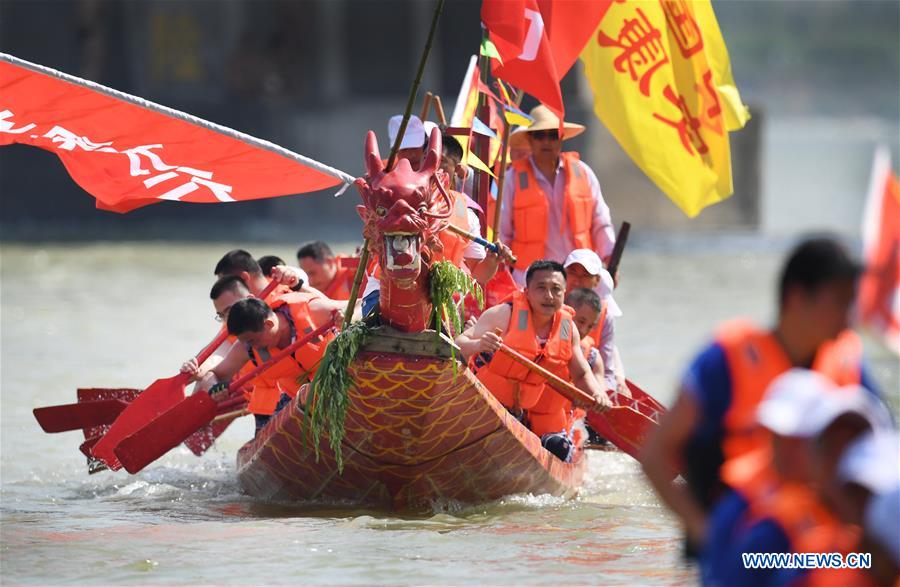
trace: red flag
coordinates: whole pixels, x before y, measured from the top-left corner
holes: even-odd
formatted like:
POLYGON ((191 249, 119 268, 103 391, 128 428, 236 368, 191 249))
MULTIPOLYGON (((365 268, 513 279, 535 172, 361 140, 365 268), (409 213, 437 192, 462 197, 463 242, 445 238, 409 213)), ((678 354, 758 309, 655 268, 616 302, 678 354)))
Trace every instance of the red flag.
POLYGON ((564 118, 564 108, 559 83, 572 66, 595 31, 613 0, 483 0, 482 19, 502 60, 502 64, 495 60, 492 71, 494 75, 528 92, 557 114, 561 122, 564 118))
POLYGON ((95 198, 99 208, 122 212, 166 200, 206 203, 259 199, 314 191, 353 181, 351 176, 273 144, 150 102, 0 53, 0 145, 19 143, 35 146, 57 154, 74 180, 95 198))
POLYGON ((866 270, 861 279, 857 303, 861 321, 881 337, 889 349, 900 356, 900 183, 891 169, 889 152, 882 147, 876 154, 863 222, 863 236, 866 270))
POLYGON ((560 77, 557 72, 547 37, 543 17, 535 0, 484 0, 482 7, 482 19, 503 62, 495 60, 492 69, 493 75, 507 81, 535 97, 558 115, 561 122, 564 117, 564 108, 559 83, 560 77))

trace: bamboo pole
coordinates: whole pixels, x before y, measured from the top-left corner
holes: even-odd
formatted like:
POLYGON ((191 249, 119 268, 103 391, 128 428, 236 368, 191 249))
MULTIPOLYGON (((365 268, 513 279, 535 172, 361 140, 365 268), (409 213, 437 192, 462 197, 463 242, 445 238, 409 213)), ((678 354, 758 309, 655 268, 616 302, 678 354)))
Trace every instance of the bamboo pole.
MULTIPOLYGON (((510 137, 511 129, 510 131, 511 124, 507 121, 505 125, 502 138, 500 154, 498 158, 500 162, 497 182, 497 199, 495 205, 494 216, 492 220, 492 235, 495 242, 499 237, 499 232, 501 216, 501 208, 503 200, 504 189, 510 137)), ((514 101, 517 108, 521 103, 524 93, 520 90, 516 90, 516 94, 514 101)))
MULTIPOLYGON (((394 164, 416 99, 417 93, 431 49, 438 21, 443 9, 444 0, 437 0, 430 28, 420 61, 417 73, 411 88, 403 118, 393 145, 390 154, 385 170, 390 171, 394 164)), ((348 327, 351 321, 363 275, 368 264, 370 243, 368 238, 365 238, 361 252, 359 265, 356 272, 347 307, 344 314, 343 328, 348 327)))

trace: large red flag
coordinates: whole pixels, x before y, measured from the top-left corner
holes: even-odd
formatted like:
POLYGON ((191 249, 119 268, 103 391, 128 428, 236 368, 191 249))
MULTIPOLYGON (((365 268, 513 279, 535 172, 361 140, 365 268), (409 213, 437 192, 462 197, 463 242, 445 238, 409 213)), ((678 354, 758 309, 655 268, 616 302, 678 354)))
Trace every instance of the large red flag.
POLYGON ((861 279, 857 302, 861 321, 876 333, 895 354, 900 355, 900 183, 890 167, 890 155, 886 148, 880 148, 876 153, 863 222, 863 239, 866 270, 861 279))
POLYGON ((35 146, 57 154, 74 180, 95 198, 99 208, 123 212, 165 200, 211 203, 258 199, 310 192, 353 181, 349 175, 270 143, 118 91, 0 53, 0 145, 19 143, 35 146))
POLYGON ((529 93, 557 114, 562 122, 564 118, 564 107, 559 83, 572 66, 600 23, 612 0, 484 0, 481 17, 502 61, 494 60, 492 71, 494 75, 529 93))

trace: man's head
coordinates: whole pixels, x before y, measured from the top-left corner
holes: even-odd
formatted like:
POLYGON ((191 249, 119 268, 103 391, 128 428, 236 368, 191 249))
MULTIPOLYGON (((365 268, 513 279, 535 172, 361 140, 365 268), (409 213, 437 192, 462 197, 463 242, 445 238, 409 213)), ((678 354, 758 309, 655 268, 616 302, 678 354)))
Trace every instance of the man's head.
POLYGON ((231 307, 238 301, 252 296, 246 284, 240 277, 232 275, 220 277, 213 285, 210 292, 210 298, 213 302, 216 313, 216 319, 221 322, 227 321, 231 307))
POLYGON ((441 168, 447 173, 451 180, 457 179, 461 181, 465 179, 466 172, 465 167, 461 165, 462 160, 464 153, 462 146, 455 137, 445 133, 442 136, 442 147, 441 168))
POLYGON ((835 496, 837 508, 836 512, 845 522, 863 526, 865 511, 873 496, 889 492, 900 485, 900 438, 895 431, 880 431, 862 435, 849 445, 838 463, 836 473, 836 489, 835 496))
MULTIPOLYGON (((399 159, 407 159, 413 170, 419 170, 431 131, 436 125, 428 120, 424 122, 415 115, 410 115, 397 155, 399 159)), ((394 115, 388 121, 389 151, 393 146, 398 135, 403 115, 394 115)))
POLYGON ((589 334, 596 326, 599 320, 602 307, 601 301, 599 295, 591 289, 583 288, 578 288, 569 292, 565 298, 565 303, 575 310, 574 321, 581 337, 583 338, 589 334))
POLYGON ((278 339, 278 319, 266 303, 256 298, 246 298, 236 302, 232 305, 228 315, 227 325, 229 334, 236 336, 243 343, 248 344, 254 348, 264 348, 277 345, 278 339))
POLYGON ((225 254, 218 262, 214 270, 214 274, 218 277, 233 275, 240 277, 245 283, 250 284, 251 279, 263 277, 263 272, 259 265, 249 252, 239 249, 235 249, 225 254))
POLYGON ((562 308, 565 295, 566 273, 565 268, 558 262, 547 260, 539 260, 532 263, 526 272, 526 284, 525 293, 533 313, 540 316, 551 317, 562 308))
POLYGON ((848 327, 850 310, 855 297, 857 281, 862 269, 839 242, 832 238, 822 237, 804 240, 791 253, 782 271, 779 284, 780 316, 782 323, 796 324, 796 328, 820 343, 833 338, 848 327))
POLYGON ((274 255, 267 255, 259 258, 257 261, 263 273, 267 277, 271 277, 271 273, 273 268, 280 265, 284 266, 287 263, 282 259, 274 255))
POLYGON ((578 288, 583 288, 592 289, 596 288, 600 281, 600 274, 603 269, 602 261, 596 253, 589 249, 576 249, 569 254, 564 263, 564 266, 566 270, 567 290, 571 291, 578 288))
POLYGON ((543 161, 549 162, 557 160, 560 154, 562 141, 569 139, 583 132, 586 127, 582 125, 566 122, 561 125, 558 117, 544 105, 538 105, 529 112, 534 121, 529 127, 520 129, 511 136, 511 145, 515 148, 521 148, 527 145, 535 159, 539 163, 543 161), (560 135, 560 127, 562 127, 562 135, 560 135))
POLYGON ((309 278, 309 283, 312 287, 322 290, 326 289, 332 282, 338 270, 338 261, 327 244, 321 241, 314 241, 305 244, 298 249, 297 254, 298 264, 307 274, 309 278))

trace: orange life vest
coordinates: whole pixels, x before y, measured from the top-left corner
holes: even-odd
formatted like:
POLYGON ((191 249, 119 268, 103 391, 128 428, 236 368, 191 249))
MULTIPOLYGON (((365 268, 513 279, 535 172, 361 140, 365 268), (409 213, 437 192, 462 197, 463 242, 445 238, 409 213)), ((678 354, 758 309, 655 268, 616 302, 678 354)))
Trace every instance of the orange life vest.
MULTIPOLYGON (((534 329, 532 315, 525 292, 517 291, 512 294, 512 306, 509 326, 503 338, 505 344, 559 376, 568 379, 568 365, 572 355, 572 330, 574 326, 571 309, 565 306, 554 315, 547 341, 542 348, 534 329)), ((489 363, 477 370, 477 377, 505 407, 516 409, 530 409, 538 402, 545 387, 545 379, 509 358, 505 354, 497 352, 489 363)), ((474 357, 470 365, 474 366, 474 357)))
POLYGON ((335 261, 338 265, 336 273, 333 279, 323 292, 327 297, 336 300, 348 300, 349 298, 356 272, 341 265, 342 256, 337 256, 335 261))
MULTIPOLYGON (((514 234, 510 247, 517 258, 516 269, 526 270, 531 263, 544 257, 549 215, 549 195, 545 194, 539 186, 530 159, 526 158, 512 163, 515 181, 515 196, 513 204, 513 216, 514 234)), ((565 190, 563 222, 569 225, 560 227, 562 231, 570 230, 574 241, 574 249, 583 248, 594 250, 591 229, 595 203, 588 179, 581 165, 579 155, 574 152, 565 152, 560 154, 565 180, 565 190)))
MULTIPOLYGON (((468 240, 448 229, 439 232, 438 236, 443 245, 443 252, 435 256, 435 261, 446 260, 463 269, 464 250, 468 245, 468 240)), ((467 232, 471 231, 468 215, 468 209, 465 195, 450 189, 449 193, 453 208, 448 221, 453 225, 467 232)))
MULTIPOLYGON (((731 380, 731 403, 724 417, 725 436, 723 440, 723 450, 726 461, 763 445, 765 436, 756 424, 756 409, 770 383, 779 375, 789 370, 792 364, 771 331, 762 330, 743 320, 737 320, 724 324, 716 339, 724 350, 731 380)), ((825 343, 818 350, 812 368, 830 378, 838 385, 858 384, 860 380, 862 349, 861 339, 848 329, 836 339, 825 343)))
MULTIPOLYGON (((334 337, 331 332, 302 346, 294 352, 293 356, 284 358, 254 380, 254 385, 248 407, 251 413, 263 415, 272 415, 282 392, 294 397, 301 384, 312 379, 328 344, 334 337)), ((293 340, 301 338, 317 328, 310 317, 309 302, 319 295, 300 292, 294 292, 282 296, 272 304, 272 310, 280 313, 281 317, 288 319, 292 328, 293 340)), ((260 364, 276 353, 278 349, 250 349, 254 363, 260 364)))

